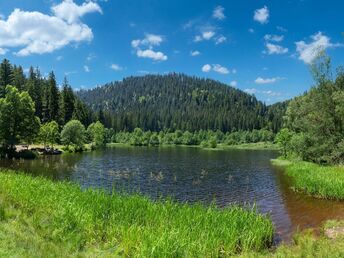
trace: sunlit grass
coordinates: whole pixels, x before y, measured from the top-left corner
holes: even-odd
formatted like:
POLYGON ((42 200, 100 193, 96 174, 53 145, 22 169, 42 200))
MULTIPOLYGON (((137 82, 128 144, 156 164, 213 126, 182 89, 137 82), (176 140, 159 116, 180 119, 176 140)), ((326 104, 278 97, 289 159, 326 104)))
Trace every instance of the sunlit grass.
POLYGON ((273 164, 285 167, 286 174, 292 178, 292 186, 295 190, 304 192, 312 195, 317 197, 324 198, 342 200, 344 199, 344 168, 337 166, 322 166, 311 163, 303 162, 291 162, 280 160, 275 160, 273 164))
MULTIPOLYGON (((63 182, 55 183, 43 178, 35 178, 12 171, 3 171, 0 175, 0 187, 1 207, 6 207, 2 216, 0 207, 0 217, 8 218, 6 210, 13 208, 20 215, 14 215, 27 222, 20 224, 18 219, 12 219, 13 223, 6 223, 7 226, 13 225, 21 242, 29 248, 38 248, 43 257, 45 248, 49 248, 57 251, 63 247, 66 253, 83 254, 104 256, 147 257, 212 257, 227 256, 252 251, 260 251, 265 250, 272 244, 273 228, 270 219, 257 213, 254 209, 249 210, 234 206, 221 210, 213 206, 207 207, 200 205, 179 204, 169 200, 153 202, 147 198, 137 195, 124 195, 114 194, 110 195, 104 192, 91 190, 82 191, 79 186, 63 182)), ((5 247, 0 245, 0 254, 6 252, 5 247)), ((4 241, 12 241, 1 236, 4 241)), ((12 234, 8 237, 18 238, 12 234)))

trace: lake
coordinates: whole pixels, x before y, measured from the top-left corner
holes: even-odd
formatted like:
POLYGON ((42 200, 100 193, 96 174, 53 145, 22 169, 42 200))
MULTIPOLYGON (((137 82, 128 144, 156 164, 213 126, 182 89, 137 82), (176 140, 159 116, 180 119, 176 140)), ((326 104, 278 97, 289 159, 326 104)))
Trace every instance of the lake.
POLYGON ((258 151, 250 150, 204 150, 192 147, 140 147, 120 146, 81 154, 69 154, 58 156, 48 156, 33 160, 0 160, 0 165, 4 167, 22 170, 34 175, 42 175, 55 180, 67 180, 79 183, 84 188, 99 188, 111 191, 139 192, 154 199, 169 197, 181 202, 201 202, 205 204, 215 203, 221 208, 235 203, 241 205, 251 206, 255 203, 260 212, 270 215, 276 229, 276 241, 284 240, 288 241, 293 233, 299 228, 300 229, 319 226, 324 220, 344 217, 344 203, 340 202, 316 199, 299 193, 291 192, 289 180, 280 169, 274 168, 270 163, 270 159, 278 157, 277 151, 262 150, 258 151))

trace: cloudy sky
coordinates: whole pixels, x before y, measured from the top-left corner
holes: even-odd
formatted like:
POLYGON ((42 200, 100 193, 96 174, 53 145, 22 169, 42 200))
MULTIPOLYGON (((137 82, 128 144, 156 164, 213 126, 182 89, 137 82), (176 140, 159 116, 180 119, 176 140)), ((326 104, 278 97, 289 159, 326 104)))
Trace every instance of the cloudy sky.
POLYGON ((178 72, 215 79, 253 94, 268 104, 293 97, 307 90, 313 84, 308 68, 319 51, 325 49, 332 59, 334 66, 344 65, 344 20, 342 16, 344 1, 332 0, 292 0, 280 1, 240 0, 234 1, 162 0, 0 0, 0 58, 9 58, 12 63, 20 64, 26 69, 31 65, 39 67, 43 75, 54 69, 60 82, 66 74, 74 89, 89 88, 132 75, 142 75, 150 73, 164 74, 171 72, 178 72))

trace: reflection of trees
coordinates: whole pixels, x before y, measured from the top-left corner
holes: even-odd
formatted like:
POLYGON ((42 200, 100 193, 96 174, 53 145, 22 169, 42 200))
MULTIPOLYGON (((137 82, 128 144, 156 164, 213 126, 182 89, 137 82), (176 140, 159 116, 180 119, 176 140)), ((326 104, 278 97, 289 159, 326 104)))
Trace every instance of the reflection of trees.
POLYGON ((329 219, 344 218, 344 205, 342 202, 320 199, 315 198, 302 193, 296 193, 291 190, 291 179, 284 175, 282 170, 276 168, 276 178, 281 190, 284 205, 290 219, 293 229, 296 230, 297 228, 302 229, 313 227, 317 227, 323 223, 324 221, 329 219))
POLYGON ((43 176, 55 180, 62 180, 70 178, 70 177, 78 163, 84 156, 81 154, 64 154, 66 155, 46 156, 41 156, 34 160, 11 160, 3 161, 1 165, 8 168, 24 171, 32 175, 37 176, 43 176))

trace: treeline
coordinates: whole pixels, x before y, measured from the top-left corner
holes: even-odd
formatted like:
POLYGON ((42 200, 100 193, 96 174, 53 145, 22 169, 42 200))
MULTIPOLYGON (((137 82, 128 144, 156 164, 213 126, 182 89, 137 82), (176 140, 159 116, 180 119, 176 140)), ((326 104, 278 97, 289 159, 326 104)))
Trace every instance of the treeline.
POLYGON ((281 146, 284 157, 298 158, 307 161, 311 161, 316 163, 339 164, 344 164, 344 67, 338 68, 335 78, 332 78, 332 71, 329 58, 321 55, 311 67, 312 72, 316 83, 307 93, 294 99, 289 103, 285 119, 285 127, 277 136, 277 140, 281 146))
POLYGON ((34 103, 35 113, 42 123, 53 121, 56 121, 61 127, 73 118, 80 121, 86 126, 96 120, 96 116, 92 112, 74 93, 66 78, 65 78, 60 91, 54 73, 50 72, 46 79, 42 76, 38 68, 30 67, 27 76, 25 75, 22 67, 20 66, 12 65, 9 60, 4 59, 0 65, 0 98, 4 98, 6 93, 6 85, 12 85, 20 92, 27 91, 34 103))
POLYGON ((217 131, 205 130, 200 130, 192 133, 188 131, 183 132, 179 129, 174 132, 162 131, 159 132, 143 131, 139 128, 135 128, 133 132, 118 132, 113 134, 111 141, 114 143, 123 143, 135 146, 146 146, 169 145, 200 145, 203 147, 217 148, 217 144, 236 145, 246 143, 269 142, 273 142, 275 136, 273 132, 265 129, 249 131, 240 131, 229 133, 224 133, 218 130, 217 131))
POLYGON ((168 75, 149 75, 141 77, 131 77, 93 89, 79 91, 77 95, 95 111, 99 113, 100 121, 104 123, 106 127, 112 128, 116 131, 132 131, 136 128, 140 128, 145 131, 179 130, 193 132, 200 130, 219 130, 223 132, 242 131, 249 131, 266 128, 274 132, 278 131, 282 125, 287 103, 283 103, 267 106, 253 96, 240 90, 210 79, 202 79, 181 74, 172 73, 168 75))
POLYGON ((17 151, 16 148, 19 143, 24 143, 28 144, 35 143, 43 143, 44 147, 43 152, 49 154, 55 154, 54 145, 59 144, 65 144, 65 151, 75 152, 84 150, 84 144, 89 143, 94 147, 98 147, 105 144, 106 128, 99 122, 91 123, 86 130, 84 125, 78 120, 70 120, 61 128, 57 122, 53 120, 42 124, 39 118, 35 113, 35 104, 27 91, 19 91, 15 86, 7 85, 4 92, 4 97, 0 98, 0 157, 5 157, 9 158, 18 157, 23 157, 30 158, 36 155, 27 149, 17 151))

